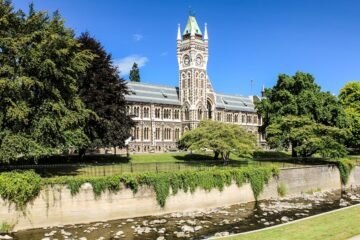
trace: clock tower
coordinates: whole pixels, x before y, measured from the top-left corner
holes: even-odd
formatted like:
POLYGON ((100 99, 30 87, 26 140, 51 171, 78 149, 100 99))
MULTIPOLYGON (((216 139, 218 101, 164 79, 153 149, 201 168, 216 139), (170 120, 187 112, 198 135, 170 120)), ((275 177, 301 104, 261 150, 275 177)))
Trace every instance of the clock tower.
POLYGON ((190 16, 183 32, 181 35, 180 25, 178 26, 177 41, 177 56, 179 68, 179 92, 180 102, 182 106, 183 131, 195 128, 201 120, 214 118, 213 113, 215 105, 215 98, 213 89, 207 75, 208 51, 208 39, 207 26, 205 23, 204 35, 201 31, 194 16, 190 16))

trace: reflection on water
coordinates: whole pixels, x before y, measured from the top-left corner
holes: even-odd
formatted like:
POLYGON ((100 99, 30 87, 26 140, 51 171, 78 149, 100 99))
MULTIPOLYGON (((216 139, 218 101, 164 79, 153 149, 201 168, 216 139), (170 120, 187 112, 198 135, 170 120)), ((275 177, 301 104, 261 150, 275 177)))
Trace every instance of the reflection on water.
POLYGON ((339 191, 322 193, 304 194, 302 198, 260 201, 257 204, 253 203, 240 204, 224 207, 188 212, 175 213, 158 216, 153 216, 94 223, 90 224, 59 226, 46 229, 37 229, 17 232, 13 234, 14 239, 25 240, 32 240, 79 239, 83 240, 110 239, 156 239, 161 240, 168 239, 202 239, 213 236, 220 236, 253 230, 286 222, 343 207, 360 202, 360 189, 357 189, 342 195, 339 191))

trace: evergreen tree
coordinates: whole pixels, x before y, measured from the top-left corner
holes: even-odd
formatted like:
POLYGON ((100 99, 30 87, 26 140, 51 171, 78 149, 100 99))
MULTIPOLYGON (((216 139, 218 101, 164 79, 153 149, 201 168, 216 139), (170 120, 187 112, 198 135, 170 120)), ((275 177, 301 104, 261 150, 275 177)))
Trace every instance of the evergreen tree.
POLYGON ((130 135, 130 129, 134 124, 131 118, 126 115, 126 109, 125 94, 128 93, 125 81, 119 77, 117 69, 113 65, 111 55, 107 53, 99 42, 87 33, 83 33, 79 38, 81 45, 81 50, 86 50, 91 52, 95 56, 85 74, 80 78, 79 85, 79 95, 87 107, 97 114, 91 117, 87 123, 85 129, 87 135, 91 141, 91 147, 107 147, 124 146, 124 142, 130 135))
POLYGON ((91 113, 84 105, 77 93, 77 79, 85 70, 93 56, 87 51, 79 51, 77 41, 72 30, 65 27, 63 20, 57 12, 51 17, 45 12, 36 12, 31 4, 28 16, 21 11, 14 11, 10 1, 0 0, 0 108, 0 161, 5 162, 15 161, 20 158, 36 158, 46 154, 60 153, 70 147, 80 147, 88 144, 88 139, 84 132, 82 127, 91 113))
POLYGON ((140 82, 140 75, 138 66, 136 62, 135 61, 130 72, 130 81, 136 82, 140 82))

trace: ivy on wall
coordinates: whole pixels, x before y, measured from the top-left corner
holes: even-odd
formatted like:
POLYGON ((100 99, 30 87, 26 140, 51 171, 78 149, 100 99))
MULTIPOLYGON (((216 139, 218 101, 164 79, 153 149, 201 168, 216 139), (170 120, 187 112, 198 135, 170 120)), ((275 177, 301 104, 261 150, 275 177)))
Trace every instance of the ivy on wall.
POLYGON ((209 191, 213 189, 223 190, 225 186, 228 186, 234 182, 240 187, 244 183, 250 183, 256 200, 266 184, 272 176, 278 174, 278 169, 271 167, 248 167, 242 168, 225 169, 217 168, 209 170, 154 173, 125 174, 119 175, 99 177, 68 176, 64 177, 48 178, 42 178, 32 171, 20 172, 9 172, 0 174, 0 196, 5 200, 16 205, 17 208, 23 209, 27 203, 36 197, 39 193, 42 187, 53 185, 65 185, 69 188, 72 195, 79 193, 81 186, 85 183, 91 183, 95 197, 99 197, 104 191, 116 192, 120 190, 122 185, 136 193, 140 186, 148 186, 153 188, 156 194, 157 203, 162 207, 166 206, 166 200, 170 194, 174 195, 180 190, 193 193, 197 188, 209 191))

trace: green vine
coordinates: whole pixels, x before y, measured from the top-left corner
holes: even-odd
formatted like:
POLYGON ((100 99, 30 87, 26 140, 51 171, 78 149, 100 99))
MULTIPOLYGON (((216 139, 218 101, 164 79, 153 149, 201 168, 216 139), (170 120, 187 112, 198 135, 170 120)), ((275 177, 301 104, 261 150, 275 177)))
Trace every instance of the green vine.
POLYGON ((112 176, 96 177, 71 176, 42 179, 32 171, 20 173, 18 172, 0 173, 0 184, 5 181, 7 185, 0 185, 3 192, 8 194, 1 194, 1 197, 15 203, 19 206, 25 206, 27 202, 37 196, 41 187, 59 185, 66 185, 73 196, 79 193, 81 186, 85 183, 91 183, 95 197, 99 197, 103 192, 107 191, 116 192, 120 190, 122 185, 131 189, 135 194, 138 190, 139 186, 148 186, 153 188, 156 194, 157 203, 162 207, 166 206, 166 200, 170 194, 174 195, 180 190, 193 193, 198 188, 208 191, 215 189, 222 191, 226 185, 227 187, 234 182, 239 186, 245 183, 250 183, 256 200, 266 184, 272 176, 278 174, 278 169, 266 167, 249 167, 245 168, 235 168, 229 169, 215 168, 210 170, 196 171, 185 171, 175 172, 153 173, 125 174, 112 176), (16 179, 22 179, 21 176, 25 179, 32 180, 26 183, 30 185, 23 188, 24 183, 18 184, 16 179), (27 197, 17 197, 19 192, 20 194, 27 197))
POLYGON ((343 185, 346 185, 348 182, 351 171, 354 169, 355 165, 351 160, 344 158, 342 159, 341 159, 336 162, 337 164, 338 169, 339 169, 341 181, 343 185))
POLYGON ((36 197, 39 193, 41 189, 41 177, 33 171, 29 171, 23 172, 14 171, 12 172, 5 172, 0 174, 0 194, 1 198, 10 202, 11 203, 15 204, 16 208, 21 210, 25 209, 26 204, 36 197))

